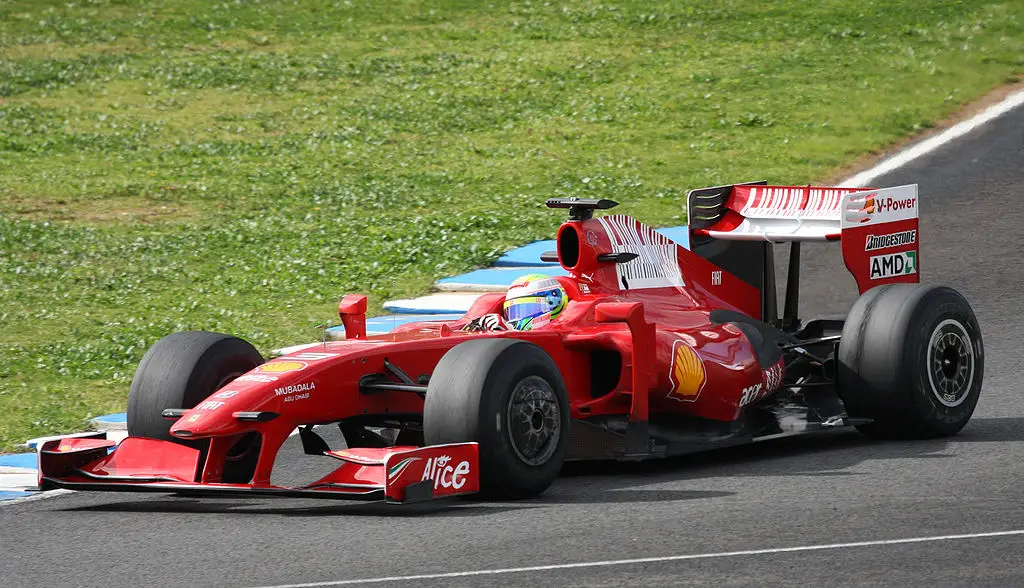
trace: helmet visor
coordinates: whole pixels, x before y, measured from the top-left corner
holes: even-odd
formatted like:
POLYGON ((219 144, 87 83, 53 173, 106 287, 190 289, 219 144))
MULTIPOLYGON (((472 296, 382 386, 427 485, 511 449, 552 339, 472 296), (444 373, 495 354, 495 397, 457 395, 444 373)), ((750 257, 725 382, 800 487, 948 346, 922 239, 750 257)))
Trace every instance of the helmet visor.
POLYGON ((537 317, 550 311, 550 305, 545 297, 535 296, 528 296, 506 301, 504 307, 504 312, 506 320, 511 321, 518 321, 527 318, 537 317))

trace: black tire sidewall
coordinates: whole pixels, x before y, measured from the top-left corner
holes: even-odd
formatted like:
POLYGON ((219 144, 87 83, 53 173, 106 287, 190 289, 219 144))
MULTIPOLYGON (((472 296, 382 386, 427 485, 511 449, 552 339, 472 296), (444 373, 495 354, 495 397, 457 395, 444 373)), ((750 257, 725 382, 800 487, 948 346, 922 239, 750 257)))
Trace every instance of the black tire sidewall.
POLYGON ((872 418, 875 422, 865 427, 866 433, 879 428, 883 422, 905 422, 909 412, 909 378, 903 366, 905 339, 912 309, 924 292, 911 286, 903 285, 883 285, 865 292, 852 307, 843 328, 838 357, 839 393, 851 417, 872 418))

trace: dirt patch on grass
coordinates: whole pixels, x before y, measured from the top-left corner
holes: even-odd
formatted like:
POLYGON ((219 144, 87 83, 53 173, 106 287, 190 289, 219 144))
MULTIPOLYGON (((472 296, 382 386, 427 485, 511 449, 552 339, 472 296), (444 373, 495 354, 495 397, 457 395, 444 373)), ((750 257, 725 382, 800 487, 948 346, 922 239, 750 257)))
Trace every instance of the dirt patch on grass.
POLYGON ((12 215, 25 219, 90 224, 171 222, 192 220, 198 216, 198 212, 186 205, 178 203, 156 202, 142 197, 117 197, 89 200, 72 200, 47 197, 15 197, 5 198, 5 210, 12 215))
POLYGON ((980 113, 1011 95, 1024 89, 1024 73, 1019 73, 1012 76, 1008 82, 992 90, 976 100, 972 101, 926 130, 900 140, 883 150, 878 150, 865 154, 849 164, 836 170, 823 181, 823 185, 838 185, 839 182, 871 167, 914 144, 918 143, 938 134, 955 125, 980 113))
POLYGON ((0 58, 16 60, 27 59, 47 60, 78 59, 88 55, 122 55, 145 49, 140 39, 130 38, 124 38, 112 43, 96 43, 77 45, 55 42, 18 45, 12 45, 0 48, 0 58))

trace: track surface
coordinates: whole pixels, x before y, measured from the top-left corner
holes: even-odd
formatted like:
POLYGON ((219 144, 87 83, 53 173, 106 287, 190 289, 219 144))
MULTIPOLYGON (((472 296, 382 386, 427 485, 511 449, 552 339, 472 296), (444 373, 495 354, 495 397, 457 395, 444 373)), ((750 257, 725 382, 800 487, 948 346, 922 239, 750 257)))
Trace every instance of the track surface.
MULTIPOLYGON (((1024 529, 1024 396, 1020 387, 1024 270, 1019 260, 1024 242, 1024 107, 873 183, 876 187, 918 182, 921 190, 923 280, 957 287, 973 304, 981 322, 987 353, 985 384, 975 418, 957 438, 941 441, 878 443, 845 432, 818 439, 791 439, 666 462, 628 466, 602 464, 571 468, 541 499, 513 504, 458 503, 452 508, 418 511, 321 501, 188 499, 159 495, 75 494, 0 508, 0 584, 6 587, 132 585, 187 586, 258 586, 689 554, 1024 529)), ((386 583, 401 586, 498 585, 705 585, 722 586, 856 584, 921 586, 1024 585, 1024 536, 1014 536, 556 570, 386 583)), ((856 296, 836 247, 806 249, 803 315, 843 313, 856 296)), ((306 457, 282 473, 296 477, 314 467, 306 457)))

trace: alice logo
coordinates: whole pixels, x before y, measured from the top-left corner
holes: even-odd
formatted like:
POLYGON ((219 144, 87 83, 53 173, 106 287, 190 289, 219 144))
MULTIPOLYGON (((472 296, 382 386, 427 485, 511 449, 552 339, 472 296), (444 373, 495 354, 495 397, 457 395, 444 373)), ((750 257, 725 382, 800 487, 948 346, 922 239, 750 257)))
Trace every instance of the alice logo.
POLYGON ((459 462, 457 466, 453 467, 447 464, 451 461, 451 457, 447 455, 442 455, 437 457, 428 459, 424 467, 424 471, 421 481, 429 480, 433 480, 435 491, 440 484, 440 487, 459 489, 466 484, 466 477, 470 472, 470 465, 468 461, 459 462))

